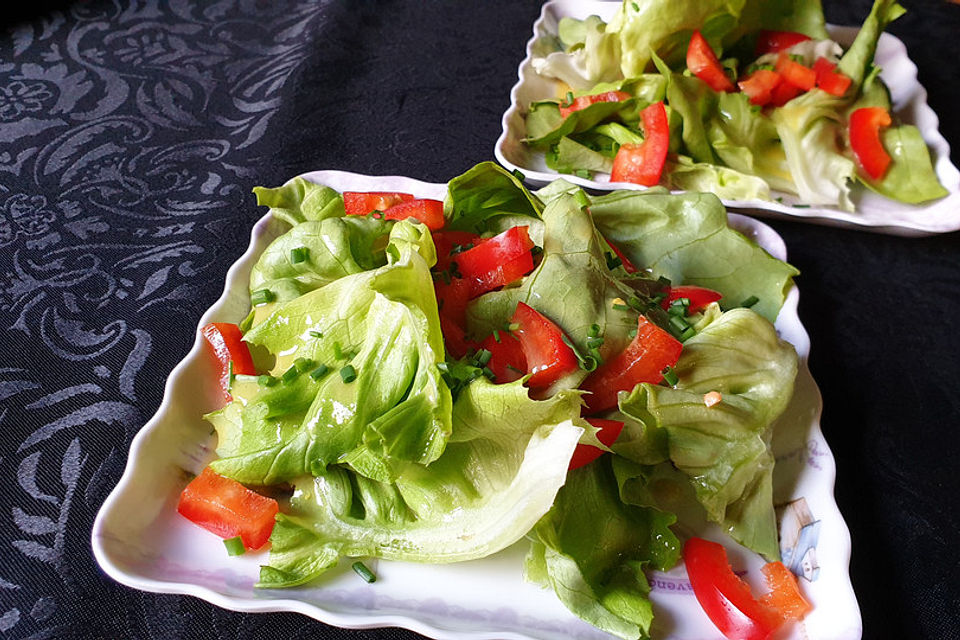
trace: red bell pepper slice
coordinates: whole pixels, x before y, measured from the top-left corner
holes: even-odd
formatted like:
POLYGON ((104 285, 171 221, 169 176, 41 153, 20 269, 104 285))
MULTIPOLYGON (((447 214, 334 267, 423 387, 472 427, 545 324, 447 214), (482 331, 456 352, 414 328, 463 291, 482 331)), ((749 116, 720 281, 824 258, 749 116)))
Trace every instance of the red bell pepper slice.
POLYGON ((803 596, 800 591, 796 576, 781 562, 766 563, 762 568, 766 584, 770 591, 759 598, 759 602, 775 611, 783 621, 790 620, 801 620, 812 610, 812 606, 803 596))
POLYGON ((880 136, 880 131, 882 127, 890 126, 892 122, 889 112, 881 107, 866 107, 855 110, 850 116, 849 131, 851 148, 862 170, 873 180, 880 180, 885 173, 891 161, 891 157, 884 148, 880 136))
POLYGON ((519 326, 513 332, 519 341, 526 361, 527 371, 530 375, 526 383, 531 389, 545 389, 564 376, 573 372, 578 368, 578 361, 572 349, 564 342, 562 330, 550 320, 525 303, 519 302, 510 322, 519 326))
POLYGON ((445 313, 441 312, 439 318, 446 351, 455 359, 459 359, 463 357, 472 350, 478 348, 477 344, 466 337, 466 333, 461 323, 456 322, 445 313))
POLYGON ((714 290, 703 287, 688 285, 670 287, 666 298, 661 303, 661 307, 665 310, 669 308, 671 302, 681 299, 687 299, 689 303, 688 309, 690 313, 696 313, 702 310, 711 303, 718 301, 722 298, 722 294, 714 290))
MULTIPOLYGON (((600 429, 597 433, 597 437, 600 442, 609 447, 614 443, 621 433, 624 426, 623 422, 614 420, 595 418, 587 418, 587 422, 600 429)), ((598 458, 605 452, 595 446, 584 444, 578 444, 572 456, 568 470, 573 470, 589 463, 598 458)))
POLYGON ((453 252, 456 247, 461 247, 465 248, 471 245, 475 246, 481 242, 480 236, 469 232, 459 231, 437 231, 432 234, 432 238, 435 246, 437 257, 437 263, 433 268, 439 271, 443 271, 448 269, 450 265, 455 259, 453 252))
POLYGON ((492 334, 485 339, 481 346, 492 354, 487 365, 494 374, 494 382, 498 384, 512 382, 523 377, 527 369, 527 362, 520 339, 510 331, 498 331, 497 337, 492 334))
POLYGON ((698 30, 694 30, 687 52, 686 57, 687 67, 694 75, 702 80, 716 92, 733 92, 735 88, 710 45, 698 30))
POLYGON ((632 97, 629 93, 617 90, 591 95, 581 96, 574 99, 570 104, 565 106, 562 103, 559 108, 561 116, 565 118, 572 113, 583 109, 593 104, 601 102, 618 102, 626 100, 632 97))
POLYGON ((781 80, 780 75, 774 71, 769 69, 759 69, 738 82, 738 85, 744 94, 748 96, 750 103, 759 106, 764 106, 771 102, 773 90, 780 84, 781 80))
POLYGON ((188 484, 179 497, 177 511, 189 520, 225 539, 240 536, 246 549, 259 549, 269 540, 279 508, 277 501, 254 492, 235 480, 217 474, 208 467, 188 484))
POLYGON ((442 201, 427 199, 413 199, 389 206, 383 213, 384 218, 388 220, 401 220, 411 218, 418 220, 433 231, 441 229, 445 224, 445 220, 442 201))
POLYGON ((787 620, 801 620, 812 608, 800 592, 795 576, 780 562, 767 563, 762 569, 769 592, 760 598, 755 597, 746 583, 734 573, 729 564, 725 548, 717 543, 694 537, 684 544, 683 557, 689 579, 697 599, 704 611, 717 628, 730 640, 765 640, 787 620))
POLYGON ((653 186, 659 183, 669 147, 669 126, 663 101, 649 105, 641 113, 644 132, 644 141, 639 144, 622 144, 615 156, 610 178, 611 182, 629 182, 647 186, 653 186))
POLYGON ((394 192, 344 192, 342 195, 344 202, 346 215, 366 215, 374 211, 383 211, 395 205, 416 199, 414 195, 408 193, 394 192))
POLYGON ((755 47, 755 55, 758 57, 767 53, 776 53, 789 48, 801 42, 812 39, 808 36, 797 32, 783 31, 761 30, 758 35, 755 47))
POLYGON ((785 53, 779 53, 775 67, 776 72, 779 73, 783 81, 788 83, 805 91, 808 91, 816 86, 816 74, 814 70, 794 60, 785 53))
POLYGON ((682 350, 682 344, 666 331, 647 319, 644 315, 639 315, 637 334, 624 350, 601 365, 586 378, 580 388, 591 393, 583 398, 587 405, 586 413, 593 414, 613 408, 618 406, 618 392, 623 391, 630 391, 637 385, 644 382, 654 384, 659 383, 663 378, 662 372, 666 367, 675 365, 682 350))
POLYGON ((242 341, 242 334, 237 324, 227 323, 210 323, 201 328, 201 333, 205 339, 218 363, 220 384, 225 398, 229 403, 232 399, 229 390, 230 385, 231 361, 233 374, 256 375, 256 370, 247 344, 242 341))
POLYGON ((818 88, 834 96, 843 96, 849 88, 852 83, 852 79, 842 73, 835 71, 836 65, 823 57, 819 57, 815 62, 813 68, 816 75, 816 84, 818 88))
POLYGON ((475 297, 483 293, 514 282, 532 270, 534 266, 531 250, 534 246, 526 226, 516 226, 457 255, 454 259, 463 278, 471 283, 471 297, 475 297))
POLYGON ((734 573, 729 564, 725 548, 717 543, 694 537, 686 541, 683 548, 683 557, 689 579, 698 602, 714 625, 730 640, 765 640, 783 622, 775 612, 758 602, 745 582, 734 573))

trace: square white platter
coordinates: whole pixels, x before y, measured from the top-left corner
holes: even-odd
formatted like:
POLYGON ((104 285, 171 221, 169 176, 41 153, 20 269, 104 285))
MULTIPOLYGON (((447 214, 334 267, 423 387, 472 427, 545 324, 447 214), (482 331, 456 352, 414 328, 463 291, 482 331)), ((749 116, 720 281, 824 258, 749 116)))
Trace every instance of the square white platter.
MULTIPOLYGON (((920 205, 910 205, 887 199, 855 184, 851 197, 856 207, 855 213, 831 207, 793 207, 796 196, 775 193, 783 202, 760 200, 723 200, 728 209, 747 210, 753 215, 806 221, 824 225, 867 230, 904 236, 921 236, 960 230, 960 171, 950 162, 950 146, 939 131, 939 119, 927 103, 927 92, 917 79, 917 66, 909 59, 904 42, 886 32, 879 40, 874 62, 882 68, 881 77, 890 89, 894 113, 902 122, 917 125, 930 150, 935 172, 949 194, 943 198, 920 205)), ((525 115, 531 102, 557 98, 565 93, 561 81, 541 76, 533 69, 534 52, 541 41, 556 34, 558 22, 564 17, 585 18, 593 14, 608 21, 622 3, 602 0, 551 0, 544 4, 539 19, 533 24, 533 37, 527 42, 526 55, 518 68, 518 81, 511 90, 509 107, 502 119, 502 132, 495 145, 495 156, 504 167, 521 171, 529 182, 544 185, 560 176, 547 166, 542 152, 529 149, 523 142, 525 135, 525 115)), ((609 190, 615 188, 644 188, 626 183, 610 183, 608 174, 598 174, 592 179, 564 174, 564 179, 594 190, 609 190)), ((859 28, 831 26, 827 27, 834 40, 849 47, 859 28)))
MULTIPOLYGON (((156 414, 133 439, 125 473, 98 513, 92 532, 92 547, 102 569, 116 581, 144 591, 192 595, 228 609, 249 612, 283 611, 301 613, 326 623, 347 628, 404 627, 429 637, 456 640, 600 639, 609 637, 571 615, 551 592, 524 581, 522 575, 523 541, 486 559, 450 565, 423 565, 381 561, 372 565, 379 579, 367 585, 348 568, 330 573, 311 585, 283 590, 255 589, 262 553, 229 558, 220 539, 185 520, 176 511, 177 497, 191 477, 211 459, 215 435, 201 416, 216 407, 221 396, 216 377, 198 333, 190 352, 168 377, 163 400, 156 414)), ((777 504, 790 504, 782 533, 787 552, 812 580, 801 579, 803 591, 815 608, 802 624, 787 629, 778 640, 860 640, 861 618, 849 578, 850 538, 833 496, 836 465, 819 427, 821 397, 808 369, 809 339, 797 316, 798 290, 793 286, 775 324, 781 336, 796 346, 801 362, 794 397, 776 427, 773 448, 778 461, 774 475, 774 496, 777 504)), ((721 638, 695 601, 682 565, 667 573, 650 574, 656 619, 653 637, 677 640, 717 640, 721 638)), ((264 249, 286 226, 266 215, 253 226, 249 248, 228 271, 223 294, 201 318, 200 326, 212 321, 240 322, 249 310, 248 282, 250 271, 264 249)), ((398 176, 378 177, 334 171, 316 171, 302 177, 341 191, 399 191, 442 200, 447 187, 398 176)), ((768 226, 750 218, 731 213, 729 223, 778 258, 787 259, 783 240, 768 226)), ((733 551, 731 561, 751 582, 758 582, 760 559, 733 551)))

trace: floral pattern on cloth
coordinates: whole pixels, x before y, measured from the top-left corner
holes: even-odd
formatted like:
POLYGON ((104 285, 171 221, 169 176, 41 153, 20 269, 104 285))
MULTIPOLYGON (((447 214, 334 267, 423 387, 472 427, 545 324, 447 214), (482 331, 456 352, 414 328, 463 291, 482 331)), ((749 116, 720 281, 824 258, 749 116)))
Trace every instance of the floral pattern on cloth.
POLYGON ((122 473, 128 442, 159 402, 161 389, 141 388, 140 377, 146 366, 169 371, 184 353, 156 353, 151 336, 166 330, 193 334, 195 321, 212 300, 197 284, 222 282, 236 247, 243 247, 255 211, 249 191, 254 176, 264 177, 259 145, 280 111, 282 93, 292 91, 312 43, 312 33, 329 6, 308 0, 293 2, 148 0, 133 2, 88 2, 14 26, 0 41, 0 322, 7 359, 0 369, 0 469, 0 638, 63 638, 95 628, 108 637, 154 637, 150 621, 182 613, 175 601, 154 609, 151 595, 136 597, 98 572, 89 549, 89 531, 95 512, 122 473), (92 581, 114 598, 86 598, 80 611, 75 604, 92 581), (103 621, 127 618, 126 628, 108 629, 103 621), (118 618, 116 609, 124 599, 133 610, 118 618), (42 572, 44 580, 25 580, 42 572))

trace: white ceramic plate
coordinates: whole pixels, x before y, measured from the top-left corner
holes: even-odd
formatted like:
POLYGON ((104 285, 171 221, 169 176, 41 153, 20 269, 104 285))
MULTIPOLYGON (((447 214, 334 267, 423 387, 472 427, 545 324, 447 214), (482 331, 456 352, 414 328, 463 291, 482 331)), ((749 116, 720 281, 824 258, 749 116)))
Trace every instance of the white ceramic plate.
MULTIPOLYGON (((890 89, 894 111, 902 121, 918 127, 931 152, 935 171, 940 181, 949 192, 949 196, 921 205, 908 205, 884 198, 858 185, 854 187, 852 197, 857 211, 853 213, 829 207, 800 208, 789 206, 797 201, 795 196, 774 193, 783 198, 783 202, 756 200, 743 201, 725 200, 727 208, 750 209, 752 214, 774 217, 800 219, 826 225, 854 228, 907 236, 918 236, 960 230, 960 171, 950 162, 950 146, 938 131, 939 119, 926 102, 928 92, 918 83, 916 67, 909 58, 904 44, 894 36, 884 33, 879 40, 875 61, 882 69, 881 76, 890 89)), ((593 14, 608 20, 622 3, 598 0, 552 0, 544 4, 540 18, 533 25, 533 36, 527 45, 526 55, 518 70, 519 82, 511 89, 511 105, 502 118, 502 133, 496 143, 495 154, 498 161, 509 169, 520 169, 531 183, 545 184, 557 178, 558 174, 546 166, 543 153, 527 148, 522 141, 525 136, 525 113, 533 101, 556 98, 565 93, 558 80, 542 77, 533 70, 532 59, 537 42, 557 32, 557 24, 562 17, 584 18, 593 14)), ((601 174, 592 180, 564 174, 564 178, 585 187, 601 190, 631 187, 622 183, 612 186, 607 175, 601 174)), ((830 31, 833 38, 845 46, 851 45, 858 28, 830 26, 830 31)))
MULTIPOLYGON (((229 558, 220 540, 176 514, 177 494, 212 457, 211 427, 200 417, 217 405, 221 392, 198 335, 188 356, 171 372, 159 410, 133 440, 125 473, 99 512, 92 533, 93 550, 100 565, 114 580, 142 590, 192 595, 237 611, 296 611, 333 625, 354 628, 389 626, 405 627, 431 637, 457 640, 603 638, 609 637, 571 615, 551 592, 525 582, 522 577, 523 543, 482 560, 439 566, 379 561, 374 567, 379 581, 368 585, 349 570, 331 573, 312 585, 284 590, 255 590, 260 554, 229 558)), ((778 462, 774 477, 776 502, 791 504, 783 529, 784 549, 813 581, 803 579, 803 590, 815 607, 801 628, 796 625, 785 638, 815 640, 859 640, 861 627, 859 611, 848 575, 850 538, 832 495, 835 473, 834 461, 818 425, 822 399, 805 363, 810 343, 797 315, 798 291, 793 287, 777 322, 778 332, 795 346, 802 360, 794 398, 777 428, 773 446, 778 462)), ((682 566, 668 573, 651 575, 658 637, 679 640, 720 639, 693 596, 682 566)), ((240 322, 249 310, 247 284, 252 266, 269 242, 282 232, 285 225, 265 216, 254 225, 249 248, 229 270, 223 294, 201 319, 200 326, 213 321, 240 322)), ((303 176, 341 191, 396 190, 439 199, 445 195, 446 186, 400 177, 371 177, 335 171, 318 171, 303 176)), ((779 258, 786 258, 783 241, 769 226, 734 213, 730 223, 779 258)), ((746 569, 748 579, 757 581, 759 560, 733 555, 734 567, 746 569)))

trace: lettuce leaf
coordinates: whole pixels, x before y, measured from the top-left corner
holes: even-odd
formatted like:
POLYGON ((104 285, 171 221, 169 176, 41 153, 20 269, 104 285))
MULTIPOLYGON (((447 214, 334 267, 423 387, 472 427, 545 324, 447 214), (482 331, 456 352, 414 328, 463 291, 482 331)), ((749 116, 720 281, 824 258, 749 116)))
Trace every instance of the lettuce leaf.
POLYGON ((635 506, 621 500, 618 482, 611 469, 609 455, 596 462, 571 472, 565 485, 558 494, 551 510, 531 532, 532 543, 525 567, 528 579, 552 587, 563 604, 572 612, 597 628, 623 638, 647 637, 654 612, 648 597, 650 588, 644 573, 645 569, 667 570, 679 559, 679 542, 669 527, 675 520, 674 515, 651 508, 635 506))
POLYGON ((603 236, 616 245, 636 267, 649 269, 654 277, 664 276, 676 283, 700 285, 719 291, 724 295, 724 306, 736 306, 751 295, 760 299, 753 309, 770 320, 775 320, 792 279, 798 272, 795 268, 772 257, 750 240, 727 226, 726 211, 719 199, 711 194, 695 194, 672 195, 652 192, 617 191, 591 198, 590 210, 597 228, 603 236))
POLYGON ((257 197, 258 205, 270 207, 270 214, 293 225, 310 220, 320 220, 331 217, 343 217, 345 213, 342 196, 336 191, 329 187, 308 181, 301 177, 295 177, 284 185, 276 188, 255 187, 253 190, 257 197))
POLYGON ((294 480, 294 493, 288 509, 279 516, 271 539, 272 548, 268 564, 261 569, 259 587, 287 587, 307 582, 336 564, 341 557, 375 556, 388 559, 435 563, 463 561, 487 556, 518 541, 549 509, 566 477, 569 460, 583 429, 574 423, 579 420, 580 401, 578 393, 560 393, 545 401, 531 400, 519 382, 497 386, 480 377, 463 390, 453 408, 454 429, 445 453, 430 466, 410 467, 391 484, 369 479, 336 464, 315 476, 294 480))
POLYGON ((211 463, 215 471, 245 483, 267 485, 289 481, 303 474, 322 473, 327 465, 340 461, 372 479, 391 480, 408 464, 428 464, 441 455, 450 431, 450 393, 436 365, 443 360, 444 349, 428 260, 435 261, 434 248, 425 226, 402 220, 391 229, 387 266, 349 275, 276 307, 272 314, 244 335, 246 341, 278 355, 272 374, 281 375, 304 358, 313 363, 297 376, 297 385, 284 384, 275 392, 270 386, 248 401, 241 414, 241 435, 232 432, 238 427, 235 421, 210 416, 222 441, 248 444, 211 463), (348 364, 356 369, 356 380, 347 382, 336 371, 348 364), (308 371, 322 362, 330 372, 315 381, 308 371), (266 400, 274 393, 288 393, 294 397, 271 406, 266 400), (288 413, 277 416, 270 406, 288 407, 288 413), (285 428, 276 428, 279 419, 285 428))
POLYGON ((748 309, 736 309, 712 316, 695 336, 686 341, 675 370, 680 378, 675 388, 646 384, 638 386, 628 397, 621 397, 620 410, 636 422, 626 422, 624 436, 613 447, 614 451, 640 463, 652 462, 631 453, 636 441, 663 438, 672 465, 687 475, 709 519, 719 523, 737 541, 771 559, 778 558, 777 530, 772 501, 772 472, 774 461, 768 446, 772 424, 785 409, 791 397, 798 364, 794 347, 780 339, 770 322, 748 309), (722 393, 722 403, 707 408, 703 395, 713 390, 722 393))

